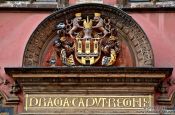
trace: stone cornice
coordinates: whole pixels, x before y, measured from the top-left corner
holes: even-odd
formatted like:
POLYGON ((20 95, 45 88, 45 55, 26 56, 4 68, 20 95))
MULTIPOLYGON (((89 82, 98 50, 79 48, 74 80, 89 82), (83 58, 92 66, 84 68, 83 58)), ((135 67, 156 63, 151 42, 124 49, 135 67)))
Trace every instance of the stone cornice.
MULTIPOLYGON (((129 8, 130 7, 126 8, 119 8, 128 13, 162 13, 171 12, 175 12, 175 7, 160 7, 156 8, 156 7, 149 8, 143 7, 145 8, 137 8, 139 7, 133 8, 129 8)), ((38 8, 22 7, 0 7, 0 12, 15 12, 13 13, 18 12, 47 12, 49 13, 54 12, 60 9, 62 9, 61 7, 59 8, 38 8)))
POLYGON ((165 74, 165 76, 170 76, 172 73, 173 68, 162 68, 144 67, 110 67, 101 67, 95 66, 97 67, 89 66, 75 66, 69 67, 63 66, 60 66, 56 67, 13 67, 15 68, 11 67, 5 68, 5 72, 10 75, 17 74, 125 74, 123 73, 128 74, 126 73, 131 74, 165 74))
MULTIPOLYGON (((22 88, 25 94, 88 94, 110 94, 108 95, 115 94, 143 94, 141 95, 148 94, 154 94, 155 91, 158 91, 163 88, 163 80, 170 77, 172 73, 173 68, 165 68, 143 67, 109 67, 87 66, 77 66, 69 67, 62 66, 58 67, 17 67, 5 68, 5 72, 18 82, 22 88)), ((168 97, 166 92, 162 92, 157 101, 161 104, 168 104, 172 103, 173 96, 168 97)))

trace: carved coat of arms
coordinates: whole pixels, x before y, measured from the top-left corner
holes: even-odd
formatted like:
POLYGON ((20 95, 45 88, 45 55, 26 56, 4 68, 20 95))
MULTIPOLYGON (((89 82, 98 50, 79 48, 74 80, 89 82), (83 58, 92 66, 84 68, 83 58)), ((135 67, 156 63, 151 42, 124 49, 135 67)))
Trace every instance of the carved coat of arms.
POLYGON ((69 66, 78 65, 93 65, 95 64, 107 66, 112 65, 114 64, 117 58, 117 56, 120 50, 119 45, 119 39, 118 39, 116 30, 113 28, 110 22, 111 20, 108 18, 103 19, 100 13, 94 13, 93 15, 87 16, 83 14, 85 18, 82 18, 82 14, 80 13, 75 13, 75 18, 71 20, 67 20, 64 22, 58 24, 57 27, 58 30, 57 33, 59 37, 54 42, 55 51, 55 55, 51 58, 49 62, 52 66, 56 66, 56 59, 58 56, 61 60, 61 64, 69 66))

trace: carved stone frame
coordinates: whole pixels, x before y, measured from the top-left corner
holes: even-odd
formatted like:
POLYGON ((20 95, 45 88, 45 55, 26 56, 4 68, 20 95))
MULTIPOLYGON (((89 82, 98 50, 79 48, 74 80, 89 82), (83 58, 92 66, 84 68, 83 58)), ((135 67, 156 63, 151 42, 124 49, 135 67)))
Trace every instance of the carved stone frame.
POLYGON ((35 30, 31 36, 26 46, 23 59, 23 66, 31 66, 29 67, 35 66, 39 66, 41 65, 42 55, 48 44, 53 38, 56 34, 55 25, 67 19, 73 19, 75 13, 80 12, 85 13, 89 13, 100 12, 105 18, 105 16, 110 17, 113 21, 114 25, 118 31, 119 37, 124 38, 133 53, 133 58, 135 62, 135 66, 140 67, 150 67, 154 66, 154 58, 153 53, 150 42, 149 41, 146 35, 142 29, 133 18, 120 9, 110 6, 102 4, 96 4, 90 3, 92 4, 81 4, 69 7, 55 12, 42 21, 35 30))

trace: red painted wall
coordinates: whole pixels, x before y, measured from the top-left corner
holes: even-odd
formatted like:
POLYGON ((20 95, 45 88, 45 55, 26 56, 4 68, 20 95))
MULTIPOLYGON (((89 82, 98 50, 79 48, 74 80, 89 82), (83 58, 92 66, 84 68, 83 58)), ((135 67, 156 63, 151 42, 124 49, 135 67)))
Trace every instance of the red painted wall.
MULTIPOLYGON (((5 76, 4 67, 21 67, 22 65, 23 51, 24 53, 25 46, 30 36, 39 23, 46 17, 50 14, 46 13, 0 13, 0 68, 0 76, 6 78, 4 79, 9 79, 10 83, 11 82, 13 81, 6 75, 5 76)), ((134 13, 130 14, 140 25, 143 29, 147 35, 151 43, 153 49, 155 61, 155 67, 171 67, 175 68, 175 46, 175 28, 174 30, 175 24, 175 12, 173 13, 134 13)), ((0 90, 2 90, 7 93, 9 92, 9 86, 0 85, 0 90)), ((169 88, 169 94, 173 92, 174 89, 175 91, 175 85, 169 88)), ((175 80, 175 69, 172 76, 175 80)), ((18 111, 22 111, 20 107, 18 111)), ((22 106, 21 103, 20 106, 22 106)))
MULTIPOLYGON (((175 12, 173 13, 134 13, 130 14, 137 22, 140 25, 147 35, 152 46, 153 52, 154 53, 155 67, 173 67, 175 70, 175 19, 175 12)), ((175 91, 175 85, 169 88, 169 94, 170 94, 175 91)), ((174 69, 172 76, 175 80, 175 71, 174 69)))
MULTIPOLYGON (((9 95, 10 88, 12 84, 13 81, 6 75, 4 71, 4 67, 19 67, 22 65, 23 53, 28 40, 30 36, 37 26, 43 19, 49 15, 50 14, 44 13, 0 13, 0 77, 2 77, 11 82, 7 85, 9 86, 0 85, 0 89, 8 95, 9 95)), ((20 96, 20 106, 19 106, 17 111, 20 112, 21 112, 23 107, 22 103, 23 103, 22 97, 23 99, 22 95, 18 95, 20 96)))

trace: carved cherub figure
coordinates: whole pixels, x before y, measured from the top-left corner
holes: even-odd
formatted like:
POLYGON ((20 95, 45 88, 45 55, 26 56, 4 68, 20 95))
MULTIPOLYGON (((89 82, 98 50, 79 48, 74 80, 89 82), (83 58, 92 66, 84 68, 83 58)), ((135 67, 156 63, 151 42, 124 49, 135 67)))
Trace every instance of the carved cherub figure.
POLYGON ((72 29, 68 32, 72 39, 73 37, 74 39, 73 32, 74 32, 79 28, 83 28, 83 27, 79 25, 80 20, 81 22, 82 16, 81 18, 81 13, 76 13, 75 16, 76 16, 73 20, 73 25, 72 29))
POLYGON ((104 37, 108 34, 107 30, 103 27, 104 25, 104 21, 101 17, 101 14, 99 13, 94 13, 94 21, 99 22, 94 26, 93 27, 95 30, 96 28, 103 32, 103 37, 104 37))

